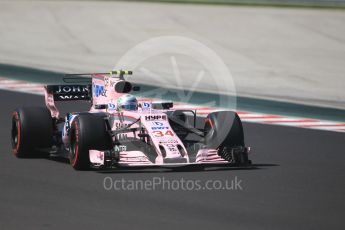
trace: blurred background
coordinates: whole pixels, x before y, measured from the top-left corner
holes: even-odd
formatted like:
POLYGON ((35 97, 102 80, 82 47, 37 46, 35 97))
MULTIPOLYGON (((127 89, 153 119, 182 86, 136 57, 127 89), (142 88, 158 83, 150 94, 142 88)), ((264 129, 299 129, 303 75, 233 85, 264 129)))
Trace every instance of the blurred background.
MULTIPOLYGON (((273 110, 282 107, 276 112, 297 111, 306 113, 310 110, 320 115, 335 114, 340 118, 344 115, 345 103, 345 25, 345 0, 207 0, 137 1, 68 1, 0 0, 0 73, 2 77, 20 78, 35 81, 51 82, 57 79, 54 74, 81 72, 103 72, 112 69, 120 58, 131 48, 148 39, 159 36, 174 35, 195 39, 215 51, 224 62, 231 72, 236 89, 240 109, 273 110), (298 107, 304 105, 312 107, 298 107), (42 70, 47 72, 36 72, 42 70)), ((155 74, 169 79, 172 73, 169 64, 158 58, 152 64, 155 74)), ((198 87, 197 91, 206 92, 216 83, 205 80, 198 87)), ((178 63, 184 73, 191 73, 193 66, 182 60, 178 63)), ((193 82, 196 74, 184 74, 185 82, 193 82)), ((219 88, 220 93, 226 94, 227 89, 219 88)), ((148 84, 158 84, 155 82, 143 79, 148 84)))

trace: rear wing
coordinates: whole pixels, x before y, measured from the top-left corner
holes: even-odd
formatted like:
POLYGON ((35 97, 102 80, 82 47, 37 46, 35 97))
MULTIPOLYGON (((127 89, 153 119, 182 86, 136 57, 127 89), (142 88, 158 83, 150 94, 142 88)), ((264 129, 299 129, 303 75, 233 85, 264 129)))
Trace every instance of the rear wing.
POLYGON ((45 100, 46 106, 49 110, 53 118, 59 119, 59 117, 60 113, 55 104, 56 101, 91 101, 92 99, 92 86, 93 85, 90 84, 86 85, 51 85, 45 86, 45 100))
POLYGON ((114 87, 113 91, 124 93, 128 92, 132 90, 132 85, 124 79, 124 75, 132 75, 132 71, 115 70, 107 73, 93 73, 71 74, 66 74, 63 79, 66 84, 62 85, 49 85, 45 87, 45 100, 47 108, 50 110, 52 117, 59 119, 59 110, 56 108, 55 103, 57 101, 89 101, 97 104, 98 100, 104 101, 103 93, 109 90, 105 87, 114 87))
POLYGON ((92 89, 91 84, 87 84, 89 85, 50 85, 46 87, 46 89, 47 93, 52 95, 55 102, 56 101, 74 101, 81 100, 90 101, 92 97, 92 89))

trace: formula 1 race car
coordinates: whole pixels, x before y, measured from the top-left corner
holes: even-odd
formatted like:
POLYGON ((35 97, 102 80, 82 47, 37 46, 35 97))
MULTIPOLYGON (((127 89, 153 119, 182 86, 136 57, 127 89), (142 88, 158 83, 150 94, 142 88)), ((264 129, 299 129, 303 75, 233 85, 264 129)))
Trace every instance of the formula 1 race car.
POLYGON ((120 70, 107 73, 67 75, 64 79, 66 84, 62 85, 49 85, 45 87, 45 97, 46 107, 25 107, 17 109, 13 112, 11 137, 14 156, 20 157, 32 157, 42 153, 52 157, 56 156, 68 159, 73 168, 77 170, 86 170, 92 168, 115 168, 123 166, 173 166, 217 164, 235 166, 246 166, 251 164, 248 155, 250 148, 244 145, 244 135, 241 120, 235 112, 229 111, 212 112, 206 117, 198 117, 195 110, 174 110, 172 102, 157 102, 147 99, 138 99, 128 93, 141 90, 124 78, 133 72, 120 70), (81 101, 90 101, 91 109, 87 112, 68 112, 64 118, 60 117, 60 113, 55 104, 56 101, 81 101))

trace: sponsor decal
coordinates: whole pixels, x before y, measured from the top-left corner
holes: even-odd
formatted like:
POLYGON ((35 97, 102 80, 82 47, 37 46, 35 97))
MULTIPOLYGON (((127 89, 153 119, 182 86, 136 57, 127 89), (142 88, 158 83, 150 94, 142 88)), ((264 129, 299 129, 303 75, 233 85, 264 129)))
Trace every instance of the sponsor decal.
POLYGON ((170 152, 178 152, 178 149, 174 147, 167 147, 167 150, 170 152))
POLYGON ((148 102, 143 102, 142 105, 142 109, 146 110, 151 108, 151 104, 148 102))
POLYGON ((151 122, 153 126, 150 128, 153 130, 167 130, 170 128, 166 126, 165 127, 163 122, 152 121, 154 122, 151 122))
POLYGON ((66 85, 62 85, 57 87, 57 90, 55 90, 54 94, 62 94, 79 93, 88 93, 89 91, 89 90, 88 86, 81 86, 79 85, 75 86, 71 85, 71 86, 66 85))
POLYGON ((111 88, 115 88, 114 87, 117 81, 114 81, 109 78, 110 77, 105 77, 104 80, 104 84, 106 88, 110 86, 111 88))
POLYGON ((120 140, 124 140, 128 139, 128 135, 124 133, 122 134, 118 134, 116 135, 116 139, 122 141, 120 140))
POLYGON ((165 123, 161 122, 154 121, 153 123, 152 121, 152 125, 157 126, 164 126, 164 124, 165 123))
POLYGON ((166 148, 167 149, 171 152, 178 152, 178 150, 175 144, 169 143, 171 144, 164 144, 164 145, 166 148))
POLYGON ((95 85, 94 83, 93 88, 93 93, 95 97, 106 96, 107 92, 107 91, 104 86, 100 85, 95 85))
POLYGON ((115 111, 117 108, 116 104, 112 103, 109 103, 108 106, 108 110, 111 111, 115 111))
POLYGON ((170 128, 168 127, 151 127, 152 130, 167 130, 170 128))
POLYGON ((167 120, 167 116, 165 115, 147 115, 149 116, 145 116, 145 120, 147 121, 162 120, 167 120))
POLYGON ((115 145, 114 149, 116 152, 120 152, 127 151, 127 146, 123 145, 115 145))
POLYGON ((126 128, 131 124, 117 123, 119 122, 115 123, 115 129, 117 130, 126 128))
POLYGON ((58 100, 79 100, 88 99, 90 98, 86 95, 59 95, 58 98, 58 100))
POLYGON ((165 139, 167 140, 163 140, 159 141, 159 144, 164 144, 162 145, 169 144, 178 144, 180 143, 176 140, 172 139, 165 139))
POLYGON ((110 80, 109 77, 105 77, 104 79, 104 83, 105 87, 108 87, 109 85, 110 80))

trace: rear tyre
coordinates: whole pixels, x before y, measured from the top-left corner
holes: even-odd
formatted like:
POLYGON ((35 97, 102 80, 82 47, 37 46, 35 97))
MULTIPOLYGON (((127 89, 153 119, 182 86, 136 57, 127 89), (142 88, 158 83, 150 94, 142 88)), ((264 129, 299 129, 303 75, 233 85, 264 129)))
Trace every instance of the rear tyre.
POLYGON ((205 144, 207 148, 217 149, 220 156, 226 160, 235 164, 247 164, 249 163, 247 151, 245 147, 244 140, 244 134, 243 130, 242 123, 237 113, 229 111, 223 111, 219 112, 210 113, 207 117, 205 121, 205 144))
POLYGON ((54 132, 53 125, 53 120, 50 113, 48 109, 44 107, 25 107, 17 109, 13 112, 12 117, 12 127, 11 134, 12 150, 13 154, 17 157, 30 157, 42 155, 42 152, 38 153, 37 150, 52 147, 53 143, 53 136, 54 132))
POLYGON ((107 131, 106 124, 104 120, 104 116, 100 116, 96 114, 82 114, 77 116, 74 120, 71 125, 70 142, 70 163, 73 168, 77 170, 90 170, 90 165, 89 150, 95 150, 104 151, 112 148, 110 135, 107 131))

